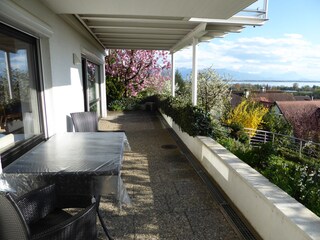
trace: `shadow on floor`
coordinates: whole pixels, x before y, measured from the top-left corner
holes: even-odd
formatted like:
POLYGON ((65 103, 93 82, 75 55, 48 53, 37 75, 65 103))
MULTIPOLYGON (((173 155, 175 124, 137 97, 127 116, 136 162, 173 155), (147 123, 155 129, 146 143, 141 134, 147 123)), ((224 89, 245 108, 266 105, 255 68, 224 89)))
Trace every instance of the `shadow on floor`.
MULTIPOLYGON (((185 155, 177 145, 164 124, 159 120, 159 116, 154 112, 139 111, 126 113, 118 112, 110 112, 107 119, 101 120, 100 125, 101 129, 125 130, 131 147, 132 151, 125 154, 122 172, 122 178, 132 200, 132 206, 125 206, 120 210, 111 197, 103 198, 101 204, 102 213, 112 236, 116 239, 219 239, 231 240, 242 239, 225 217, 218 206, 217 202, 212 197, 206 186, 189 163, 185 155)), ((100 229, 99 239, 105 239, 100 229)))

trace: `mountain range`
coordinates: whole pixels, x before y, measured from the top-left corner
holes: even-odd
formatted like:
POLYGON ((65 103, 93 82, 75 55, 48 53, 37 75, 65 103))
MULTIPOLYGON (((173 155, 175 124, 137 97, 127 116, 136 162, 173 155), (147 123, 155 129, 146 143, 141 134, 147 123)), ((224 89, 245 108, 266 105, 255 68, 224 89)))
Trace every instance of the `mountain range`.
MULTIPOLYGON (((247 73, 225 69, 215 69, 215 70, 219 75, 224 76, 234 81, 253 81, 257 80, 264 81, 262 80, 269 81, 304 81, 308 82, 309 81, 314 81, 305 78, 294 72, 289 72, 282 74, 275 74, 271 73, 265 74, 259 74, 247 73)), ((178 68, 177 70, 180 72, 184 80, 188 80, 190 77, 192 73, 192 69, 190 68, 178 68)), ((201 69, 198 70, 201 71, 201 69)))

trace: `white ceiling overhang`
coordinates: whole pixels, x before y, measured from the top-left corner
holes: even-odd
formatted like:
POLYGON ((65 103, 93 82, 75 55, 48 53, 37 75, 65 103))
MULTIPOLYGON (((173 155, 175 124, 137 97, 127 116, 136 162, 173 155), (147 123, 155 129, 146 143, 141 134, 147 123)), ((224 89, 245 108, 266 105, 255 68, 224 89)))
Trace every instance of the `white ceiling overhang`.
POLYGON ((175 52, 191 44, 194 37, 200 41, 207 41, 213 38, 221 37, 230 32, 240 32, 246 25, 263 25, 264 19, 248 17, 239 17, 233 16, 254 2, 255 0, 163 0, 96 0, 92 1, 80 0, 57 0, 53 1, 49 0, 43 0, 48 7, 58 14, 74 15, 87 29, 105 48, 112 49, 146 49, 167 50, 175 52))

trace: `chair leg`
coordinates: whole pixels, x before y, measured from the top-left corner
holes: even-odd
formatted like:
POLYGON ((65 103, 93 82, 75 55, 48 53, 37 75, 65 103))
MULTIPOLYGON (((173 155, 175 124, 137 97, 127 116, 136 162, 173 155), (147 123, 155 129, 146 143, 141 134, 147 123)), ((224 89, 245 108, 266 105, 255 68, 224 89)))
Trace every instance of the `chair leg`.
POLYGON ((106 235, 109 240, 113 240, 113 239, 110 235, 105 223, 106 222, 104 222, 99 209, 100 201, 100 197, 101 196, 97 197, 96 201, 98 202, 97 205, 97 214, 102 227, 106 235))
POLYGON ((111 237, 105 224, 100 213, 99 209, 98 208, 97 212, 101 225, 106 235, 109 240, 113 240, 113 238, 111 237))

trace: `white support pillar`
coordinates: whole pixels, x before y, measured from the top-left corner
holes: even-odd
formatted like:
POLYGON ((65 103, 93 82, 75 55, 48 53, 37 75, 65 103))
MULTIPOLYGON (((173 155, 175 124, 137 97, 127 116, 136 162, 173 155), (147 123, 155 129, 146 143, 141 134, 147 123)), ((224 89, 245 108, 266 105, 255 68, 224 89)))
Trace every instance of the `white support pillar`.
POLYGON ((107 112, 107 104, 106 87, 106 82, 105 65, 105 61, 102 66, 101 73, 101 77, 102 77, 100 86, 101 102, 101 117, 106 118, 108 113, 107 112))
POLYGON ((171 52, 171 93, 174 98, 175 96, 175 61, 174 52, 171 52))
POLYGON ((197 104, 197 79, 198 75, 197 62, 197 50, 198 40, 197 38, 193 38, 192 63, 192 102, 193 106, 196 106, 197 104))

